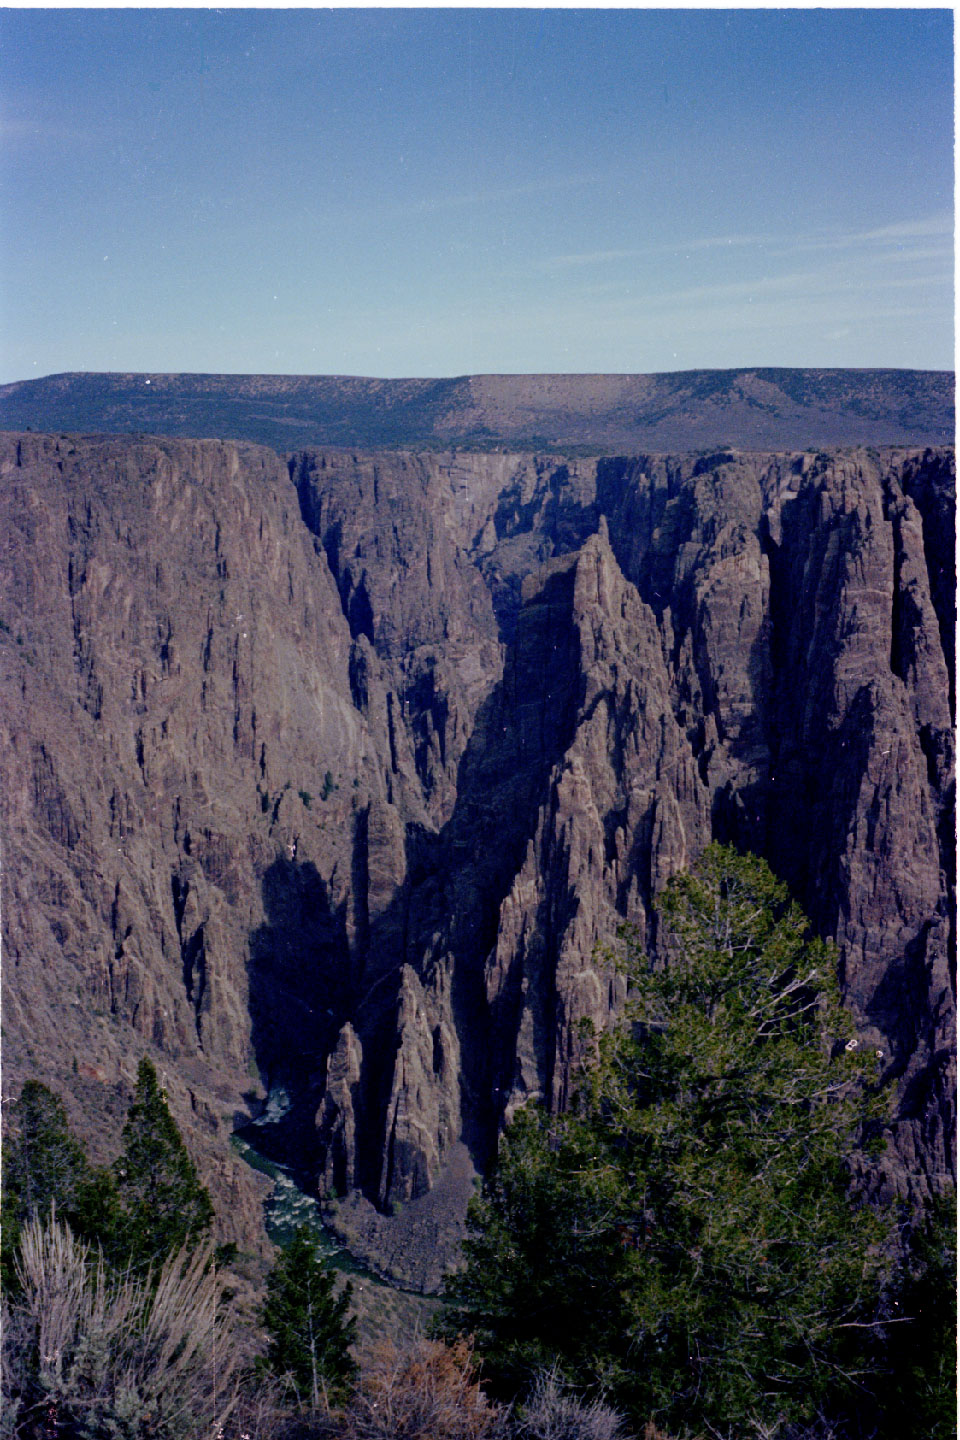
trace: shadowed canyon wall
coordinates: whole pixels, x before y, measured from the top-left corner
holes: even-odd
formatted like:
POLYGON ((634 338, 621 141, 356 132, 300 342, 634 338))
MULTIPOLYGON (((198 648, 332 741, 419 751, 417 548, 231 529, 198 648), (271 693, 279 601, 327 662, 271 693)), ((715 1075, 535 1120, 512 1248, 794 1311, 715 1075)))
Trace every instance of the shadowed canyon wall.
POLYGON ((579 1055, 582 1018, 608 1025, 622 1001, 621 982, 598 950, 625 917, 656 945, 655 894, 715 836, 764 853, 839 950, 844 997, 898 1102, 882 1183, 906 1190, 940 1188, 954 1169, 953 454, 945 449, 558 460, 531 455, 302 452, 285 461, 264 448, 216 441, 76 439, 23 434, 0 441, 0 752, 2 756, 4 1093, 34 1074, 62 1092, 93 1150, 110 1153, 141 1052, 152 1054, 219 1207, 225 1236, 261 1244, 259 1181, 229 1149, 232 1129, 255 1120, 262 1147, 291 1159, 323 1195, 340 1195, 343 1232, 410 1283, 436 1285, 474 1172, 486 1163, 502 1120, 533 1097, 562 1107, 579 1055))

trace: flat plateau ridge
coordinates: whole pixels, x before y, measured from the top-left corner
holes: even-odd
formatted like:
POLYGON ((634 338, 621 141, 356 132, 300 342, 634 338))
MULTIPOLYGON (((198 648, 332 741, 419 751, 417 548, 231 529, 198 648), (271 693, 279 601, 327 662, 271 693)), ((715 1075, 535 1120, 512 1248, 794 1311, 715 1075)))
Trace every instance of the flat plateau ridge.
POLYGON ((610 1025, 624 997, 598 947, 624 918, 655 948, 654 896, 716 836, 765 854, 839 952, 844 998, 897 1101, 889 1152, 873 1183, 909 1193, 941 1188, 955 1172, 954 697, 954 453, 946 446, 594 458, 512 452, 370 452, 306 447, 287 456, 243 442, 19 434, 0 436, 0 753, 2 757, 4 1094, 34 1074, 60 1091, 95 1154, 114 1145, 140 1054, 151 1054, 214 1196, 225 1237, 262 1246, 260 1181, 230 1150, 233 1128, 258 1120, 261 1146, 292 1160, 322 1196, 341 1195, 336 1221, 355 1246, 407 1284, 434 1289, 455 1246, 465 1198, 506 1117, 535 1098, 562 1107, 578 1057, 580 1020, 610 1025))
POLYGON ((144 433, 248 440, 286 451, 297 447, 531 449, 608 453, 675 452, 727 447, 752 450, 831 447, 839 445, 934 445, 954 443, 954 376, 950 372, 761 368, 719 371, 705 370, 643 375, 484 375, 442 379, 383 380, 363 377, 157 374, 66 374, 0 386, 0 428, 113 433, 144 433))

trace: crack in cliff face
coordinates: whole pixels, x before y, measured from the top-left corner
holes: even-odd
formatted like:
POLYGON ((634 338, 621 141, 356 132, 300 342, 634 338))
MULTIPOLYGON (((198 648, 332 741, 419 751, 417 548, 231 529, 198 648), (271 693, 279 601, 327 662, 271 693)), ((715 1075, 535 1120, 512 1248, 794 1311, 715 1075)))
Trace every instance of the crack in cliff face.
MULTIPOLYGON (((447 823, 436 833, 412 825, 397 832, 395 843, 403 847, 404 875, 392 899, 369 924, 363 984, 350 1024, 364 1055, 363 1112, 385 1128, 367 1149, 366 1186, 383 1205, 415 1198, 437 1180, 444 1157, 462 1135, 478 1164, 485 1164, 492 1138, 489 1090, 489 1032, 483 992, 483 963, 495 940, 498 908, 522 860, 545 776, 562 753, 569 736, 572 712, 569 685, 577 670, 569 619, 570 572, 552 573, 524 610, 500 680, 479 708, 469 742, 459 761, 456 805, 447 823), (414 1108, 402 1104, 403 1094, 419 1087, 419 1103, 414 1108)), ((327 1115, 326 1128, 356 1130, 356 1119, 336 1120, 327 1115)), ((334 1173, 342 1172, 347 1162, 340 1156, 333 1160, 334 1173)), ((369 819, 365 865, 369 874, 369 819)))
MULTIPOLYGON (((564 460, 524 455, 301 453, 285 465, 267 451, 210 442, 58 441, 31 435, 0 445, 10 565, 0 580, 0 668, 10 704, 3 726, 6 933, 7 1083, 15 1086, 41 1052, 91 1134, 105 1105, 118 1113, 136 1055, 150 1047, 169 1069, 171 1096, 219 1195, 231 1197, 245 1244, 257 1232, 257 1207, 224 1157, 229 1128, 259 1119, 258 1141, 317 1178, 324 1193, 354 1193, 457 1238, 438 1217, 490 1157, 499 1125, 524 1103, 567 1104, 582 1055, 581 1020, 610 1025, 624 997, 602 950, 624 917, 656 948, 656 894, 715 837, 764 853, 839 950, 846 1000, 900 1096, 886 1181, 903 1189, 939 1186, 953 1167, 954 885, 952 679, 952 453, 935 451, 564 460), (71 1062, 96 1053, 96 1079, 71 1062)), ((378 1244, 397 1250, 364 1211, 378 1244)))
POLYGON ((175 872, 171 878, 171 887, 175 925, 181 953, 183 985, 187 1001, 193 1007, 198 1045, 203 1048, 202 1030, 204 1003, 208 1000, 207 987, 207 959, 204 938, 204 921, 194 925, 195 913, 187 917, 188 903, 191 897, 190 881, 175 872))

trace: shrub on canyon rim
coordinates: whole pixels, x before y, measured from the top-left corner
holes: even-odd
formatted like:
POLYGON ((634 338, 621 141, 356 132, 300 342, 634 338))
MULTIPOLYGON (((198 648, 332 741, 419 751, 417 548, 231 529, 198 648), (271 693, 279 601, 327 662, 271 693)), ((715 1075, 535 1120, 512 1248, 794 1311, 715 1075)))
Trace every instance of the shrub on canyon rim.
POLYGON ((58 1220, 35 1215, 23 1226, 17 1262, 21 1289, 3 1318, 3 1434, 28 1440, 57 1435, 103 1440, 109 1437, 153 1437, 157 1440, 188 1440, 199 1433, 213 1435, 228 1416, 236 1398, 240 1355, 234 1316, 223 1300, 211 1244, 170 1255, 155 1275, 109 1274, 101 1257, 58 1220))
POLYGON ((507 1133, 497 1167, 472 1207, 465 1269, 451 1281, 449 1328, 472 1332, 492 1379, 513 1394, 538 1367, 557 1361, 570 1380, 604 1389, 636 1418, 726 1430, 748 1421, 807 1420, 862 1385, 881 1274, 880 1249, 888 1224, 852 1195, 848 1159, 855 1148, 875 1143, 883 1108, 875 1088, 876 1058, 860 1049, 840 1002, 831 947, 809 935, 808 922, 763 861, 712 845, 691 873, 674 878, 661 899, 665 963, 655 964, 626 936, 618 958, 629 979, 627 1011, 619 1028, 598 1040, 570 1115, 522 1114, 507 1133))

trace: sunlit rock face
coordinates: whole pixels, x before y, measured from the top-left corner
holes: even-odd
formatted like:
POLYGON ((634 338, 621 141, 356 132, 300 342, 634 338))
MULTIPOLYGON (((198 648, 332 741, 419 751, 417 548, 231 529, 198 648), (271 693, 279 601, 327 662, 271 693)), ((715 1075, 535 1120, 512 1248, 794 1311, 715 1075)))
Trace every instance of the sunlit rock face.
POLYGON ((437 1284, 472 1177, 488 1160, 500 1125, 531 1099, 562 1108, 581 1057, 583 1019, 609 1026, 624 996, 604 949, 624 918, 656 947, 655 895, 715 837, 764 853, 839 952, 844 997, 898 1102, 881 1183, 905 1190, 938 1188, 953 1171, 953 452, 942 449, 557 460, 525 454, 299 452, 285 460, 259 447, 214 441, 82 439, 22 434, 2 438, 0 613, 5 1093, 33 1074, 62 1091, 92 1148, 111 1153, 140 1053, 151 1053, 224 1218, 225 1233, 254 1244, 261 1233, 257 1180, 228 1148, 234 1126, 258 1118, 260 1139, 340 1203, 342 1229, 413 1284, 437 1284))

